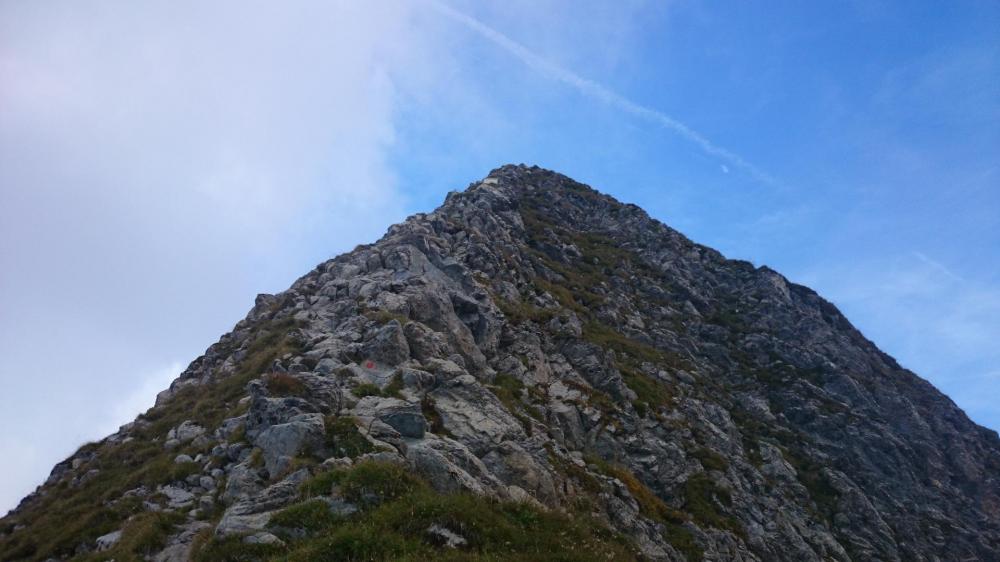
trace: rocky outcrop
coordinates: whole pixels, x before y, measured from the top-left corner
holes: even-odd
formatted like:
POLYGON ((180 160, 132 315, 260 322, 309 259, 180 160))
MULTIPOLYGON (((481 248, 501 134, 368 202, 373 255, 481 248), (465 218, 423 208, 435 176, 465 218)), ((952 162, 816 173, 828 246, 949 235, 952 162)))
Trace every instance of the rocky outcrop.
MULTIPOLYGON (((525 166, 504 166, 462 192, 450 193, 443 207, 393 226, 381 240, 321 264, 280 295, 260 295, 250 313, 161 394, 154 408, 100 443, 88 445, 56 467, 45 484, 2 521, 0 543, 3 559, 64 559, 98 549, 127 558, 140 517, 161 517, 166 532, 151 560, 184 560, 205 541, 236 541, 250 548, 292 548, 309 529, 271 523, 302 499, 303 488, 323 474, 373 462, 403 467, 440 494, 465 493, 598 519, 649 560, 1000 560, 1000 441, 995 433, 975 425, 945 396, 872 345, 829 302, 769 269, 726 259, 646 215, 559 174, 525 166), (86 497, 101 512, 94 525, 72 525, 86 514, 86 497)), ((476 548, 460 527, 437 521, 415 531, 414 540, 445 550, 476 548)), ((347 500, 334 479, 321 488, 322 513, 348 521, 369 502, 347 500)))

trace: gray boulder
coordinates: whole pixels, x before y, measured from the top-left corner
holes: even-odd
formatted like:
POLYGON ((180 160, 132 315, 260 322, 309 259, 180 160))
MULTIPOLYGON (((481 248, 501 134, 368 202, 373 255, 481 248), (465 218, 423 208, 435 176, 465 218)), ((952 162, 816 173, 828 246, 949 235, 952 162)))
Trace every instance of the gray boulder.
POLYGON ((323 415, 319 414, 302 414, 291 418, 288 422, 271 425, 259 433, 254 440, 254 444, 261 449, 266 469, 272 477, 278 475, 289 466, 293 458, 319 448, 322 444, 325 430, 323 415))
POLYGON ((366 360, 373 361, 377 364, 381 364, 393 366, 402 363, 410 358, 410 349, 402 327, 397 320, 391 320, 376 331, 375 335, 364 345, 363 354, 366 360))
POLYGON ((212 526, 208 523, 203 521, 193 521, 180 526, 179 531, 168 538, 166 546, 159 552, 150 558, 151 562, 189 562, 191 558, 193 544, 197 536, 204 530, 212 526))
POLYGON ((122 534, 122 530, 117 530, 101 536, 96 539, 96 546, 98 551, 104 551, 109 549, 115 545, 120 539, 122 534))
POLYGON ((298 500, 299 496, 299 487, 309 476, 309 471, 302 469, 291 474, 283 480, 272 485, 258 493, 240 500, 227 508, 215 529, 216 536, 222 537, 252 533, 262 530, 276 511, 298 500))

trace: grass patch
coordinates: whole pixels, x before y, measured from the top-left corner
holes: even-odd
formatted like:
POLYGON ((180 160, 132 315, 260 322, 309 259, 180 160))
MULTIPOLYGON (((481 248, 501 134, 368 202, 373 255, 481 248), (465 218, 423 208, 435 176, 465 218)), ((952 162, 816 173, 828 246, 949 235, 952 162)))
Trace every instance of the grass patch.
POLYGON ((807 490, 810 496, 816 505, 820 516, 831 521, 838 508, 840 494, 823 472, 823 466, 814 462, 804 455, 798 453, 791 449, 785 448, 783 452, 786 459, 795 469, 798 479, 807 490))
POLYGON ((510 413, 520 422, 526 433, 530 436, 533 431, 533 425, 529 416, 540 421, 544 421, 542 416, 536 408, 523 402, 522 397, 525 392, 525 385, 514 376, 506 374, 498 374, 494 379, 493 383, 488 387, 510 413))
POLYGON ((404 383, 401 375, 396 373, 380 394, 385 397, 401 398, 401 392, 404 387, 404 383))
POLYGON ((397 499, 423 487, 424 483, 416 478, 406 467, 391 463, 368 461, 357 464, 348 471, 334 471, 340 477, 339 484, 343 495, 347 500, 362 506, 370 506, 397 499))
POLYGON ((363 398, 369 396, 381 396, 381 389, 376 384, 370 383, 362 383, 352 388, 351 391, 357 398, 363 398))
POLYGON ((26 528, 0 539, 0 552, 4 553, 4 560, 40 560, 71 557, 79 544, 91 544, 100 536, 121 528, 129 517, 143 512, 139 498, 119 498, 123 492, 141 486, 154 487, 182 479, 200 469, 195 463, 173 463, 176 452, 164 451, 161 443, 152 443, 135 440, 127 443, 101 445, 98 456, 82 467, 81 471, 97 469, 97 475, 77 487, 70 487, 64 482, 49 490, 49 494, 17 515, 13 520, 25 524, 26 528))
POLYGON ((676 361, 671 361, 667 354, 650 345, 636 341, 597 321, 588 321, 583 328, 583 338, 604 349, 612 349, 635 359, 641 362, 647 362, 659 365, 676 363, 676 361))
POLYGON ((185 420, 192 420, 210 430, 215 429, 224 418, 232 417, 235 404, 245 393, 246 384, 269 369, 274 361, 288 353, 302 351, 303 345, 293 332, 300 324, 291 317, 281 320, 266 320, 257 327, 255 338, 246 348, 245 354, 234 373, 205 385, 183 387, 167 403, 151 409, 139 417, 151 424, 147 427, 136 432, 137 439, 149 439, 162 437, 168 430, 185 420))
POLYGON ((122 535, 118 543, 111 549, 103 554, 116 560, 126 560, 133 559, 140 560, 157 552, 165 546, 168 538, 174 530, 175 525, 183 522, 185 518, 183 513, 147 512, 136 516, 128 522, 122 530, 122 535))
POLYGON ((669 522, 665 524, 663 536, 672 547, 679 552, 684 555, 688 562, 701 562, 704 558, 704 550, 697 542, 693 533, 682 525, 678 523, 669 522))
POLYGON ((363 454, 374 451, 374 446, 360 432, 355 422, 354 418, 346 416, 328 416, 324 421, 326 446, 333 451, 336 456, 354 458, 363 454))
POLYGON ((310 535, 333 526, 340 521, 340 518, 332 514, 326 502, 318 499, 311 499, 290 506, 275 514, 268 523, 268 527, 280 534, 288 536, 303 535, 310 535))
MULTIPOLYGON (((79 545, 92 545, 97 537, 125 527, 122 550, 132 543, 139 551, 155 543, 165 521, 158 519, 147 519, 138 498, 121 499, 122 493, 140 486, 151 488, 184 478, 200 469, 192 464, 172 462, 178 451, 164 451, 163 440, 168 430, 186 420, 192 420, 211 431, 238 409, 237 401, 245 395, 246 383, 270 369, 273 360, 304 348, 296 333, 299 323, 290 317, 278 320, 272 318, 256 323, 253 339, 247 343, 234 373, 203 385, 182 387, 166 402, 149 410, 138 418, 149 424, 133 430, 134 440, 126 443, 96 443, 85 445, 79 452, 95 452, 96 456, 66 478, 96 469, 96 475, 75 486, 64 480, 48 488, 46 495, 32 499, 15 515, 4 521, 26 526, 14 534, 0 537, 0 551, 4 560, 71 559, 79 545), (141 516, 126 524, 131 516, 141 516)), ((230 337, 212 347, 210 351, 227 354, 236 350, 230 337)), ((122 552, 118 560, 136 559, 140 556, 122 552)))
POLYGON ((387 324, 394 320, 402 326, 409 322, 409 318, 403 314, 395 313, 382 309, 377 310, 371 310, 363 312, 363 315, 369 319, 381 325, 387 324))
POLYGON ((650 408, 657 409, 673 404, 673 396, 664 384, 640 372, 635 365, 626 358, 616 362, 616 367, 622 375, 623 381, 638 396, 632 405, 643 418, 650 408))
POLYGON ((529 321, 544 324, 548 322, 556 315, 557 311, 541 308, 521 300, 512 301, 493 295, 492 299, 494 303, 501 311, 509 322, 513 324, 521 324, 529 321))
POLYGON ((247 544, 243 542, 242 537, 230 537, 225 539, 212 539, 197 547, 192 558, 193 562, 252 562, 273 560, 287 549, 281 546, 258 544, 247 544))
POLYGON ((569 380, 564 380, 563 383, 568 387, 578 391, 586 397, 586 403, 606 414, 610 414, 619 410, 618 405, 610 395, 604 391, 569 380))
POLYGON ((349 517, 332 516, 324 502, 313 499, 286 508, 271 519, 270 527, 278 533, 287 528, 298 532, 285 534, 287 546, 279 548, 244 544, 237 538, 213 540, 199 547, 194 559, 200 561, 272 560, 295 561, 439 560, 448 561, 544 560, 588 562, 639 559, 638 553, 629 541, 586 515, 569 516, 555 512, 547 512, 526 504, 498 501, 465 493, 437 494, 426 484, 401 467, 387 463, 367 462, 348 469, 332 471, 316 476, 327 481, 322 487, 338 485, 345 498, 359 503, 364 510, 349 517), (468 542, 457 549, 446 548, 428 530, 434 524, 461 535, 468 542), (366 501, 377 496, 378 502, 366 501))
MULTIPOLYGON (((424 492, 412 495, 406 502, 393 502, 380 507, 366 518, 379 533, 366 532, 365 528, 347 528, 330 542, 358 556, 353 559, 365 559, 367 554, 376 559, 402 556, 417 559, 436 558, 439 552, 449 558, 448 553, 435 545, 425 531, 435 523, 462 535, 469 542, 462 552, 452 554, 451 559, 486 560, 508 559, 533 560, 634 560, 637 554, 626 541, 600 525, 581 517, 574 520, 558 514, 543 512, 525 504, 498 502, 466 494, 438 495, 424 492)), ((352 559, 346 556, 334 560, 352 559)))
POLYGON ((670 507, 628 469, 620 465, 612 463, 596 457, 587 457, 588 462, 597 466, 600 471, 609 476, 616 478, 624 484, 639 505, 640 511, 647 518, 663 522, 674 522, 679 523, 685 521, 686 517, 679 511, 670 507))
POLYGON ((705 473, 698 473, 689 477, 683 486, 684 510, 689 513, 699 526, 717 528, 731 531, 741 537, 746 537, 746 532, 742 525, 735 519, 722 513, 719 506, 730 506, 732 502, 731 493, 727 490, 720 487, 705 473))
POLYGON ((587 492, 591 494, 599 494, 603 489, 600 481, 583 467, 556 454, 550 445, 546 444, 546 448, 548 453, 550 463, 561 473, 574 480, 587 492))
POLYGON ((287 373, 273 372, 264 377, 264 381, 269 393, 273 396, 300 396, 306 393, 307 387, 299 379, 292 375, 287 373))
POLYGON ((360 505, 374 505, 384 501, 396 499, 413 491, 422 486, 423 482, 415 477, 404 466, 378 461, 365 461, 346 469, 342 468, 319 473, 303 483, 300 489, 303 496, 307 498, 331 494, 336 487, 340 493, 347 500, 360 505))
POLYGON ((681 511, 670 507, 626 468, 594 457, 588 457, 588 461, 598 467, 603 473, 616 478, 624 484, 639 505, 640 513, 650 519, 661 522, 664 526, 663 536, 677 551, 681 553, 690 561, 701 561, 704 556, 704 552, 691 531, 684 527, 684 523, 689 519, 688 515, 681 511))
POLYGON ((714 470, 724 472, 729 468, 729 463, 723 456, 705 447, 699 447, 688 453, 691 457, 698 459, 705 470, 714 470))
POLYGON ((401 392, 404 387, 404 383, 400 374, 396 373, 392 378, 388 384, 383 388, 373 383, 361 383, 352 388, 351 391, 358 399, 369 396, 375 396, 397 398, 402 398, 401 392))
POLYGON ((492 561, 499 560, 556 560, 588 562, 602 560, 635 560, 639 556, 630 542, 586 515, 571 517, 559 513, 542 511, 530 505, 498 501, 469 494, 438 494, 403 467, 388 463, 366 462, 348 469, 339 469, 318 475, 303 488, 328 491, 337 485, 344 498, 361 506, 363 511, 348 517, 332 516, 324 502, 314 499, 290 506, 273 517, 269 526, 278 533, 286 529, 298 531, 286 534, 287 548, 264 551, 250 548, 234 540, 214 541, 202 548, 195 560, 283 560, 287 561, 442 560, 492 561), (462 536, 468 543, 457 549, 445 548, 428 530, 433 525, 442 526, 462 536))

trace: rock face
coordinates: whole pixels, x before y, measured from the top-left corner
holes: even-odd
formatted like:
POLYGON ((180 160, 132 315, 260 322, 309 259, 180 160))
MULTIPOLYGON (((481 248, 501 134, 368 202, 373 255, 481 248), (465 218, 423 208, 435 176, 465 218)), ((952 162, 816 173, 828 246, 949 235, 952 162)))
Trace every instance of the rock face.
MULTIPOLYGON (((201 537, 286 548, 268 521, 298 499, 301 486, 314 474, 371 461, 405 466, 440 493, 467 492, 555 511, 585 510, 634 544, 637 557, 651 560, 838 561, 1000 560, 1000 442, 996 433, 975 425, 946 397, 868 342, 829 302, 767 268, 727 259, 628 206, 549 170, 505 165, 462 192, 451 193, 442 207, 392 227, 381 240, 321 264, 280 295, 260 295, 250 313, 161 393, 154 408, 100 443, 89 444, 55 468, 46 483, 1 521, 0 559, 61 559, 135 543, 136 521, 156 519, 165 533, 148 559, 183 560, 201 537)), ((420 529, 416 539, 446 550, 473 548, 460 528, 444 522, 420 529)), ((324 500, 338 517, 351 517, 359 508, 330 489, 324 500)))

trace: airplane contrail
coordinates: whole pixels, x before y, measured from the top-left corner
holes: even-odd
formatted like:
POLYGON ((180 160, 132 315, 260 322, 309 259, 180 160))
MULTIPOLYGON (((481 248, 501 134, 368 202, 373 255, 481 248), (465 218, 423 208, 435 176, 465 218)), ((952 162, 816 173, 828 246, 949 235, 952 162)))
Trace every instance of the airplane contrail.
POLYGON ((431 7, 440 14, 465 26, 513 55, 529 67, 548 77, 571 86, 586 95, 615 107, 625 112, 653 123, 672 131, 696 145, 706 153, 722 160, 733 166, 744 170, 760 182, 770 185, 778 185, 776 180, 740 156, 714 143, 698 132, 681 122, 660 111, 636 103, 606 87, 551 62, 500 32, 472 17, 436 0, 426 0, 431 7))

